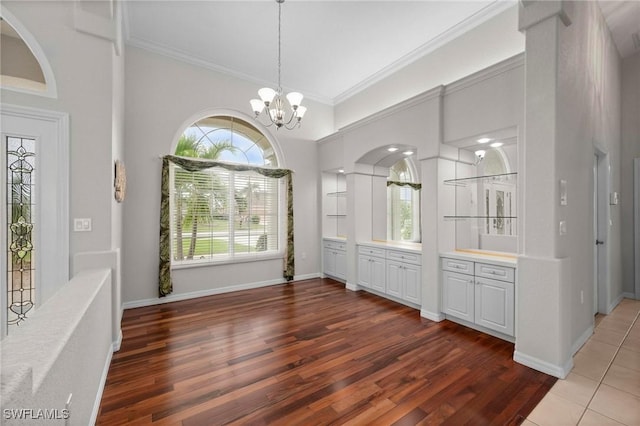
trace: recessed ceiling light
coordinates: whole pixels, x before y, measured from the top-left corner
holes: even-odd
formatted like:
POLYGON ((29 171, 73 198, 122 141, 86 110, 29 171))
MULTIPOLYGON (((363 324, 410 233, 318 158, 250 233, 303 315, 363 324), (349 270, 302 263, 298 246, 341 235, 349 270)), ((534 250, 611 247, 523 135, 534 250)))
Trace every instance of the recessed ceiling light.
POLYGON ((396 147, 389 147, 387 150, 390 152, 394 152, 398 150, 398 148, 396 147))
POLYGON ((340 173, 344 173, 344 169, 339 169, 338 172, 340 173))
POLYGON ((501 147, 504 144, 501 142, 495 142, 489 145, 492 147, 495 148, 501 147))
POLYGON ((477 142, 483 144, 488 142, 492 140, 491 139, 486 137, 482 137, 484 138, 477 139, 477 142))
POLYGON ((409 156, 413 154, 414 152, 410 150, 406 151, 404 151, 403 154, 409 156))

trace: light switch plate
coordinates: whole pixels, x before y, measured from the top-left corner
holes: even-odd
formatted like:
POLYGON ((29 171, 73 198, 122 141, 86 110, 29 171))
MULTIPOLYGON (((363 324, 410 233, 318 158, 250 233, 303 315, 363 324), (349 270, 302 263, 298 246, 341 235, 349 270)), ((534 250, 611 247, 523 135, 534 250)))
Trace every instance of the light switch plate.
POLYGON ((559 183, 560 203, 561 206, 566 206, 567 204, 567 181, 563 179, 561 179, 559 183))
POLYGON ((559 222, 559 234, 562 235, 566 235, 567 233, 567 225, 565 220, 559 222))
POLYGON ((77 232, 87 232, 92 230, 92 222, 91 218, 74 218, 73 227, 74 231, 77 232))

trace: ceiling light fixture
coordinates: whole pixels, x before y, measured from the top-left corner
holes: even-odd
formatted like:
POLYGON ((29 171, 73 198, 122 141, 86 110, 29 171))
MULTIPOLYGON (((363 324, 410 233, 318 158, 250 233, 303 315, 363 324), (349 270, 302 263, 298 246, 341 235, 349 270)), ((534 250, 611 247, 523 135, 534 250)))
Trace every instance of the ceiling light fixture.
POLYGON ((306 107, 300 105, 304 95, 298 92, 291 92, 286 95, 291 111, 285 111, 285 103, 283 99, 283 93, 281 85, 281 7, 285 0, 275 0, 278 4, 278 85, 277 90, 267 87, 260 89, 258 92, 260 99, 253 99, 250 101, 256 120, 260 116, 261 112, 266 108, 267 112, 267 116, 270 121, 266 126, 275 125, 277 129, 284 127, 290 130, 301 125, 300 123, 306 111, 306 107))
POLYGON ((396 147, 390 147, 386 149, 390 152, 394 152, 398 150, 398 148, 396 147))
POLYGON ((486 137, 481 138, 477 139, 477 142, 481 144, 487 143, 487 142, 491 141, 491 139, 486 137))
POLYGON ((408 151, 404 151, 403 154, 407 156, 413 155, 414 152, 410 150, 406 150, 408 151))
POLYGON ((497 148, 502 146, 504 144, 501 142, 495 142, 489 145, 493 148, 497 148))

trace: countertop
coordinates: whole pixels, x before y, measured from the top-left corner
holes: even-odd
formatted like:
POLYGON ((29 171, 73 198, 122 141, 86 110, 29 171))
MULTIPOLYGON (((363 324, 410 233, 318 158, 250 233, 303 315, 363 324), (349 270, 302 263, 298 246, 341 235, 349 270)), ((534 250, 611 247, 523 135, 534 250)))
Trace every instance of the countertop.
POLYGON ((443 257, 458 259, 462 260, 486 262, 492 264, 509 267, 516 267, 517 263, 517 255, 513 253, 480 250, 468 249, 458 249, 454 251, 441 253, 440 256, 443 257))
POLYGON ((360 241, 356 244, 361 245, 372 246, 387 249, 401 250, 414 253, 422 253, 422 247, 421 243, 395 241, 377 240, 372 241, 360 241))

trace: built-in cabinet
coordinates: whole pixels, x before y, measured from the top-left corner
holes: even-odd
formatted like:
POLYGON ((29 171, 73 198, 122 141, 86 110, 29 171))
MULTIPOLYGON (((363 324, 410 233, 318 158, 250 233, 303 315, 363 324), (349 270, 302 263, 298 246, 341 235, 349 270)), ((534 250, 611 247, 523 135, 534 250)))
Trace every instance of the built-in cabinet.
POLYGON ((358 286, 366 290, 373 290, 376 294, 389 296, 395 300, 407 303, 414 307, 421 304, 421 253, 417 251, 403 250, 372 245, 358 245, 358 286))
POLYGON ((461 320, 462 324, 479 326, 481 330, 492 330, 506 336, 514 337, 515 309, 515 268, 497 263, 491 263, 491 259, 473 260, 447 257, 441 257, 442 291, 442 312, 451 320, 461 320))
POLYGON ((323 273, 328 276, 344 281, 346 280, 346 271, 347 267, 346 256, 346 245, 345 241, 325 238, 323 241, 323 273))

